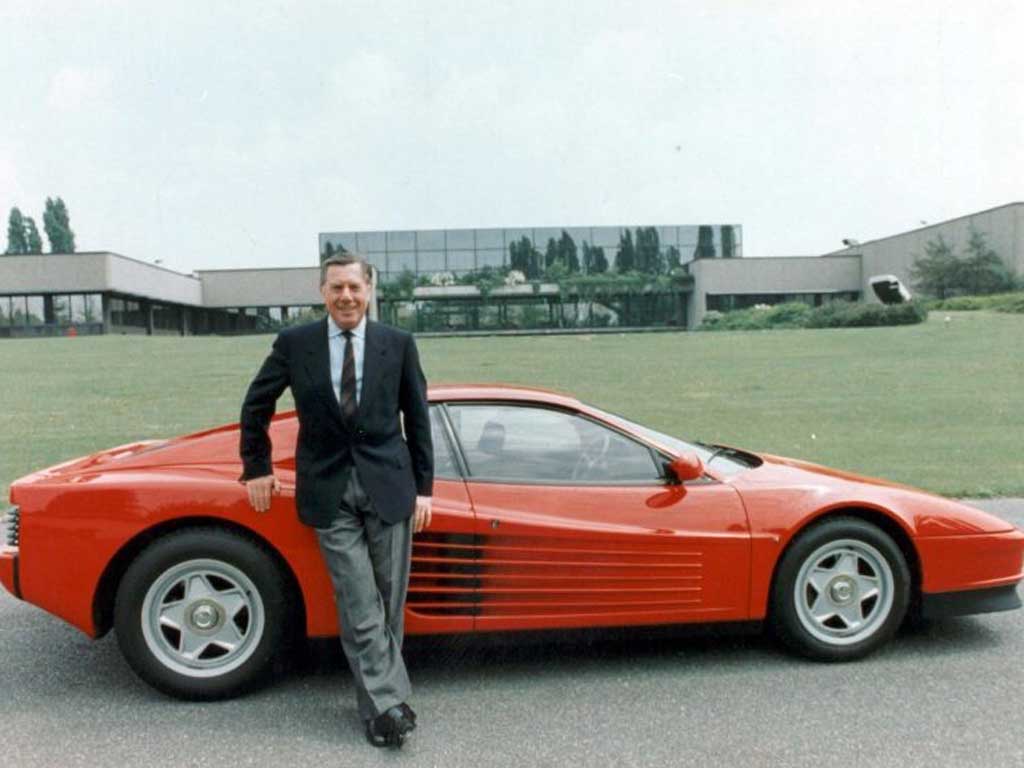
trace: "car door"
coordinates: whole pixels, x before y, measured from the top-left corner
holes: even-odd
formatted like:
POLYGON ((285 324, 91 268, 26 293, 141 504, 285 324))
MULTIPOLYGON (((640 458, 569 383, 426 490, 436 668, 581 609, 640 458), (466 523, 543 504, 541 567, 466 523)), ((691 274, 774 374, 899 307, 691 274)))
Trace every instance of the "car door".
POLYGON ((426 530, 414 535, 409 587, 406 605, 406 629, 411 633, 439 633, 469 631, 473 629, 473 620, 476 610, 476 581, 472 571, 475 524, 471 503, 450 439, 438 406, 430 406, 431 428, 435 466, 431 524, 426 530))
POLYGON ((671 487, 663 477, 660 458, 649 446, 625 432, 572 411, 508 402, 486 403, 448 403, 446 413, 467 479, 466 485, 476 517, 476 540, 465 573, 476 577, 476 629, 492 630, 736 620, 746 618, 749 577, 749 529, 739 495, 729 486, 708 478, 671 487))

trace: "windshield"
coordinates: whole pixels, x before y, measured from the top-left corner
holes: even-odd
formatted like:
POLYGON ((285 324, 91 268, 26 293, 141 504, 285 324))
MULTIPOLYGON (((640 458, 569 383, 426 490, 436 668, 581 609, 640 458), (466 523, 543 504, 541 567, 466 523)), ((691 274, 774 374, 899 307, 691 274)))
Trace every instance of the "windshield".
POLYGON ((644 426, 618 415, 594 407, 595 412, 604 419, 667 449, 677 456, 686 453, 695 453, 706 466, 713 462, 717 470, 729 475, 751 466, 750 459, 753 458, 720 446, 707 444, 700 442, 689 442, 644 426))

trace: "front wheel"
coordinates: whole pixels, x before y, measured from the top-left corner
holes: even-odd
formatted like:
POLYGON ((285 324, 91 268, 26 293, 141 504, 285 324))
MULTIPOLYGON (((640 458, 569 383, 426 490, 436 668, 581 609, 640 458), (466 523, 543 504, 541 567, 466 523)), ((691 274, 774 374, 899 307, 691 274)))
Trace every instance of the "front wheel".
POLYGON ((892 538, 875 526, 856 518, 843 517, 826 520, 802 533, 785 554, 780 564, 772 593, 772 624, 778 636, 791 649, 808 657, 829 661, 851 660, 869 654, 891 638, 902 622, 909 604, 911 579, 905 557, 892 538))
POLYGON ((118 589, 115 606, 115 625, 119 646, 133 670, 150 685, 170 695, 188 700, 206 700, 230 697, 250 687, 266 673, 281 642, 285 624, 286 586, 279 567, 262 547, 247 538, 221 529, 188 529, 158 539, 141 552, 125 572, 118 589))

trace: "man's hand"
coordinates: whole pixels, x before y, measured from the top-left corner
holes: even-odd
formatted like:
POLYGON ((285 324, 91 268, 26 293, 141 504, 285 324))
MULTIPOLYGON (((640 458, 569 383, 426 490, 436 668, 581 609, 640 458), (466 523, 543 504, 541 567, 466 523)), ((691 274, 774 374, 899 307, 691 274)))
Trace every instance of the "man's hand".
POLYGON ((432 497, 426 496, 417 496, 416 499, 413 526, 413 532, 417 533, 428 527, 431 521, 431 517, 432 497))
POLYGON ((272 474, 261 477, 251 479, 244 482, 246 486, 250 503, 256 512, 265 512, 270 509, 271 497, 272 493, 279 494, 281 489, 279 480, 272 474))

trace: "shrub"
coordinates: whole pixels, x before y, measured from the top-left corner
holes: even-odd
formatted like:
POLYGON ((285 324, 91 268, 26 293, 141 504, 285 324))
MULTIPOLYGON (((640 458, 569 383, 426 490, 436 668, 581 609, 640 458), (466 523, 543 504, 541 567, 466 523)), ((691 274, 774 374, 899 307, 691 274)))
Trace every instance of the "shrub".
POLYGON ((979 296, 962 296, 933 302, 930 307, 937 310, 962 311, 987 310, 1012 313, 1024 313, 1024 292, 1017 292, 979 296))
POLYGON ((797 302, 781 304, 770 307, 757 307, 725 313, 713 311, 707 313, 699 330, 763 330, 768 329, 862 327, 901 325, 919 323, 927 318, 927 307, 916 301, 898 305, 871 304, 842 301, 833 301, 816 308, 797 302))

